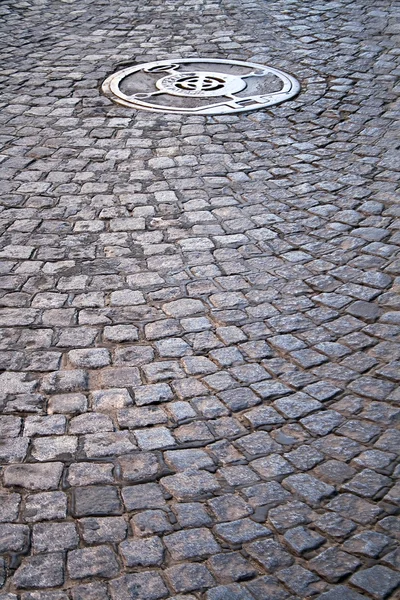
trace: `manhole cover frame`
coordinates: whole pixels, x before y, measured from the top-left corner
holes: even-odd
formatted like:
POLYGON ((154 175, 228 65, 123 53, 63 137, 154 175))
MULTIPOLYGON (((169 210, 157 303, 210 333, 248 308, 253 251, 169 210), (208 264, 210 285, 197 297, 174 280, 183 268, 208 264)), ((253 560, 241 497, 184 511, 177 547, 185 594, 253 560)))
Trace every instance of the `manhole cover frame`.
MULTIPOLYGON (((208 115, 226 115, 263 109, 276 105, 293 98, 299 93, 301 88, 298 80, 290 74, 277 68, 256 63, 234 60, 202 58, 191 58, 175 59, 156 61, 132 65, 117 71, 106 78, 102 85, 102 92, 114 102, 131 109, 167 114, 208 115), (234 83, 233 79, 243 82, 244 78, 266 76, 272 74, 279 78, 284 85, 279 91, 243 97, 233 97, 217 96, 213 93, 207 95, 205 91, 201 89, 193 92, 180 92, 176 88, 177 83, 171 76, 174 72, 173 67, 196 63, 233 65, 253 69, 252 73, 236 76, 217 71, 181 72, 176 74, 181 75, 193 75, 206 74, 210 79, 214 76, 227 81, 220 84, 228 89, 238 87, 240 92, 247 86, 234 83), (186 108, 162 105, 157 105, 147 102, 139 96, 148 96, 165 93, 171 96, 192 97, 205 97, 214 96, 226 99, 209 105, 192 108, 186 108), (155 91, 147 93, 139 93, 128 96, 121 91, 120 85, 126 77, 141 71, 160 74, 160 78, 155 84, 155 91), (162 80, 168 80, 171 90, 175 85, 175 94, 168 90, 162 80), (163 69, 163 67, 171 67, 171 69, 163 69)), ((209 80, 208 87, 213 84, 209 80)))

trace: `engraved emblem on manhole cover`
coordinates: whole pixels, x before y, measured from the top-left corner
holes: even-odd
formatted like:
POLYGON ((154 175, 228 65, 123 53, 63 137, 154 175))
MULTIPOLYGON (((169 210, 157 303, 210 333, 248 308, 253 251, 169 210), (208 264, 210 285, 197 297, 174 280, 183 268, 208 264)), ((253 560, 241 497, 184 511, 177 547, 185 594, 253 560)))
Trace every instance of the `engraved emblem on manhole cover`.
POLYGON ((102 85, 103 93, 117 103, 134 109, 176 114, 217 115, 262 109, 285 101, 295 96, 300 90, 299 82, 292 76, 276 68, 259 64, 232 60, 212 59, 174 59, 173 61, 165 60, 136 65, 125 68, 108 77, 102 85))

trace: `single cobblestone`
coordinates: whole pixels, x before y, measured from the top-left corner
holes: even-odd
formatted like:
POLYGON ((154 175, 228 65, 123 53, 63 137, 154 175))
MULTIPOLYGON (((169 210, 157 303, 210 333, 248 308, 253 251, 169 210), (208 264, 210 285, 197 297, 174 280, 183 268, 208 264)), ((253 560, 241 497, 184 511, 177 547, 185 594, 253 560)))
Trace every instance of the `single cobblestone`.
POLYGON ((119 550, 127 567, 140 567, 161 566, 164 554, 164 548, 160 540, 157 536, 147 538, 144 540, 127 540, 119 545, 119 550))
POLYGON ((344 576, 354 572, 361 563, 359 559, 341 551, 336 548, 329 548, 310 561, 310 567, 318 572, 318 574, 326 578, 330 582, 335 582, 344 576))
POLYGON ((204 528, 199 528, 186 531, 180 531, 169 535, 164 538, 165 545, 174 560, 186 560, 192 558, 200 558, 208 555, 215 554, 220 550, 220 547, 209 530, 204 528))
POLYGON ((54 587, 62 585, 64 581, 64 562, 62 553, 54 553, 28 557, 24 559, 21 565, 17 570, 14 577, 14 582, 17 589, 38 588, 43 588, 54 587))
POLYGON ((215 580, 209 571, 204 565, 193 563, 184 564, 173 566, 166 570, 166 575, 171 584, 172 587, 175 592, 189 592, 203 588, 207 589, 215 584, 215 580))
POLYGON ((97 546, 94 548, 87 548, 69 551, 67 565, 69 576, 73 579, 82 579, 89 577, 98 576, 108 578, 115 576, 119 571, 119 566, 112 550, 106 546, 97 546))
POLYGON ((377 565, 370 568, 358 572, 351 577, 350 581, 360 589, 370 594, 374 598, 383 599, 400 585, 400 578, 399 574, 383 566, 377 565))
POLYGON ((28 522, 33 522, 65 519, 67 515, 67 497, 65 493, 58 491, 51 492, 45 492, 29 495, 26 497, 24 509, 22 513, 23 519, 28 522))
POLYGON ((60 480, 63 468, 63 463, 59 462, 53 462, 44 464, 35 464, 13 465, 5 468, 4 473, 4 484, 7 486, 19 486, 31 490, 40 490, 57 489, 60 480))
POLYGON ((33 534, 32 544, 35 553, 64 551, 73 549, 77 547, 79 543, 79 538, 74 523, 51 523, 47 524, 43 523, 38 524, 33 526, 32 534, 33 534))

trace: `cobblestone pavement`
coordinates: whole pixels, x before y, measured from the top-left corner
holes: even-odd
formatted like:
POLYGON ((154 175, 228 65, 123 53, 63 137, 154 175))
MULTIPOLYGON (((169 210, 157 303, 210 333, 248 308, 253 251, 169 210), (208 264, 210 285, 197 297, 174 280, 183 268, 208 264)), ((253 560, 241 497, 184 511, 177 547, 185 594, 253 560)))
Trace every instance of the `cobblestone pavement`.
POLYGON ((394 199, 400 164, 396 154, 395 108, 399 29, 394 3, 384 0, 219 0, 127 0, 3 0, 0 6, 2 84, 0 177, 3 194, 1 264, 1 405, 0 600, 300 600, 351 600, 396 598, 400 567, 397 469, 400 361, 399 260, 399 207, 394 199), (121 63, 181 57, 229 58, 270 64, 296 74, 304 87, 299 98, 269 110, 227 117, 167 116, 123 109, 99 94, 100 83, 121 63))

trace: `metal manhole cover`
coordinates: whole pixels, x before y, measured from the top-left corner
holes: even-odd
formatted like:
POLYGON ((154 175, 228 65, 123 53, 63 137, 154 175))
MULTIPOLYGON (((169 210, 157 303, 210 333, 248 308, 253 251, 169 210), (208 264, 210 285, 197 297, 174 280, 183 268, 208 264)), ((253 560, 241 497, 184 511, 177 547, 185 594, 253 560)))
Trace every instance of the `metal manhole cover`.
POLYGON ((103 93, 117 103, 131 108, 165 113, 207 115, 228 114, 265 108, 285 101, 295 96, 300 90, 299 82, 292 76, 278 69, 258 64, 232 60, 210 59, 173 59, 146 63, 125 68, 108 77, 102 85, 103 93))

